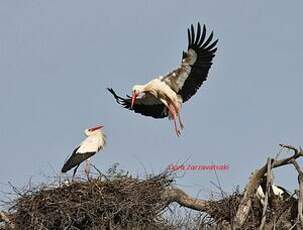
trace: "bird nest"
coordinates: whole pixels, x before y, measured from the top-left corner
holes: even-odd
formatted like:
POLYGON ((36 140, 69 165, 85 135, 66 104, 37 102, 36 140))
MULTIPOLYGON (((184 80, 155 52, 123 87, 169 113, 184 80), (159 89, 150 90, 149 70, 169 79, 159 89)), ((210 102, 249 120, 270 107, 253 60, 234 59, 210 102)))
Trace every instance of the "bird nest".
MULTIPOLYGON (((208 223, 200 224, 200 226, 211 226, 211 229, 226 229, 226 223, 230 223, 227 225, 231 228, 232 223, 234 218, 236 214, 243 195, 237 188, 231 195, 225 196, 219 199, 213 199, 209 200, 207 214, 213 219, 208 223)), ((293 226, 296 220, 297 212, 297 202, 293 199, 281 200, 270 198, 269 201, 269 207, 267 207, 265 215, 266 215, 266 226, 271 226, 267 229, 272 229, 275 227, 279 229, 288 229, 293 226)), ((260 201, 255 197, 252 201, 252 205, 247 219, 242 227, 242 229, 248 230, 253 229, 258 229, 260 225, 263 214, 263 207, 260 201)))
POLYGON ((168 229, 169 225, 161 215, 166 206, 166 202, 160 199, 161 191, 173 181, 166 175, 160 175, 142 180, 128 176, 122 176, 112 179, 105 179, 100 177, 86 181, 80 180, 72 182, 66 182, 55 187, 50 185, 27 191, 19 196, 13 203, 9 209, 10 217, 16 229, 130 229, 143 228, 147 225, 149 229, 168 229))
MULTIPOLYGON (((208 200, 204 210, 198 213, 184 212, 179 217, 177 213, 179 208, 176 204, 173 212, 171 202, 178 201, 164 196, 165 191, 170 190, 173 182, 172 175, 165 173, 155 176, 149 176, 143 180, 130 176, 126 173, 113 173, 105 176, 104 175, 88 180, 78 179, 74 181, 65 181, 61 183, 54 183, 33 188, 28 188, 23 192, 15 190, 17 196, 12 202, 8 203, 8 211, 0 219, 1 230, 20 229, 38 230, 43 229, 68 229, 72 230, 81 229, 160 229, 230 229, 234 218, 243 195, 237 189, 232 195, 221 195, 219 199, 212 198, 208 200), (171 213, 170 219, 166 214, 171 213)), ((296 207, 289 202, 285 202, 273 204, 266 213, 268 221, 280 222, 279 226, 292 225, 293 216, 297 215, 291 207, 296 207)), ((255 200, 243 229, 256 229, 260 224, 263 209, 259 202, 255 200)))

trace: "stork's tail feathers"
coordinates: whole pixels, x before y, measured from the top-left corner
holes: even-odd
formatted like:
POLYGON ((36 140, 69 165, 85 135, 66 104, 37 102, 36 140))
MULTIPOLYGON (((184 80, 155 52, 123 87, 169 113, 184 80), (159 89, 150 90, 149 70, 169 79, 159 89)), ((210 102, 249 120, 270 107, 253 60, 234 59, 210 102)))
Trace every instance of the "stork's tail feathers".
POLYGON ((82 162, 78 162, 74 161, 76 160, 74 156, 71 156, 65 163, 61 170, 62 173, 65 173, 74 167, 81 163, 82 162))
POLYGON ((62 173, 65 173, 71 169, 70 167, 67 167, 66 163, 61 170, 62 173))
POLYGON ((68 163, 70 162, 66 162, 62 168, 61 171, 62 173, 66 173, 68 171, 72 168, 69 163, 68 165, 67 163, 68 163))

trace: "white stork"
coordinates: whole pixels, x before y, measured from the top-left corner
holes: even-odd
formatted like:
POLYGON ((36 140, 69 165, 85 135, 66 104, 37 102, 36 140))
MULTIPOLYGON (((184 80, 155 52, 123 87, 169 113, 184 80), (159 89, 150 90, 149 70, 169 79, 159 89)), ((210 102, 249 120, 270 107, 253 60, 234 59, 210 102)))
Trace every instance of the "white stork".
POLYGON ((144 85, 135 85, 132 90, 132 97, 122 98, 115 93, 113 89, 108 89, 115 98, 117 102, 125 108, 133 110, 137 113, 155 118, 163 118, 168 116, 169 118, 174 120, 175 130, 178 137, 180 134, 180 130, 177 126, 176 120, 178 119, 181 129, 184 127, 180 118, 180 112, 182 104, 191 98, 197 91, 202 84, 206 79, 210 68, 212 64, 212 60, 217 49, 216 46, 218 39, 212 42, 213 36, 213 31, 206 40, 206 28, 204 24, 202 31, 199 22, 197 28, 196 34, 193 25, 188 30, 188 48, 187 52, 183 52, 182 62, 180 67, 164 76, 160 76, 144 85))
POLYGON ((85 171, 88 178, 89 172, 89 161, 92 156, 105 147, 106 143, 106 136, 102 131, 103 126, 100 126, 102 125, 87 129, 86 128, 84 132, 87 137, 73 152, 69 159, 66 161, 61 171, 63 173, 65 173, 71 169, 75 167, 73 174, 73 179, 75 175, 78 168, 80 164, 84 161, 86 162, 85 167, 85 171))
MULTIPOLYGON (((274 196, 274 198, 276 198, 282 201, 284 201, 291 198, 291 196, 288 191, 284 188, 278 185, 274 185, 273 183, 270 188, 270 194, 274 196)), ((263 206, 264 206, 265 199, 266 183, 266 179, 263 179, 262 183, 258 186, 256 193, 257 198, 258 198, 263 206)))

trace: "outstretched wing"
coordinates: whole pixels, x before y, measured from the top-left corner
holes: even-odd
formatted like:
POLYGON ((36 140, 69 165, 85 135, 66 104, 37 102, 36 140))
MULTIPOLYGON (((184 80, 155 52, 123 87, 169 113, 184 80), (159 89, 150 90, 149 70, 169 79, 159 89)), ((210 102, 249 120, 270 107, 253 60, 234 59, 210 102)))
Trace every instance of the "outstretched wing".
POLYGON ((141 114, 146 116, 150 116, 154 118, 163 118, 168 116, 167 111, 164 104, 156 98, 151 95, 146 94, 145 96, 141 98, 137 98, 135 103, 133 107, 133 109, 131 109, 131 99, 128 95, 127 98, 123 98, 117 95, 113 89, 109 88, 108 89, 108 90, 114 97, 117 103, 121 105, 125 108, 141 114))
POLYGON ((182 62, 179 68, 171 72, 165 76, 160 78, 160 79, 166 83, 177 93, 182 96, 183 102, 188 100, 195 94, 202 84, 207 78, 208 73, 210 68, 212 64, 212 60, 215 55, 217 48, 215 47, 218 41, 216 40, 212 42, 213 36, 213 31, 205 41, 206 35, 206 28, 204 24, 202 32, 199 22, 197 28, 197 33, 195 34, 194 26, 192 24, 190 29, 188 29, 188 48, 187 52, 183 52, 182 62))

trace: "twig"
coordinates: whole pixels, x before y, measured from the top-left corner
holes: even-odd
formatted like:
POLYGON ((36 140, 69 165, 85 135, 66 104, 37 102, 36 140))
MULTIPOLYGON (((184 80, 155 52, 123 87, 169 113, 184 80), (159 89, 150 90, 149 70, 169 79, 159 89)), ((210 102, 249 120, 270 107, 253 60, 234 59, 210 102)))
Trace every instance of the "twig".
POLYGON ((298 223, 298 220, 296 220, 296 221, 291 227, 291 228, 288 229, 291 230, 295 228, 298 223))
POLYGON ((220 182, 218 175, 216 170, 214 170, 214 171, 218 185, 221 193, 222 199, 226 196, 226 194, 223 189, 220 182))
POLYGON ((261 223, 259 229, 262 230, 263 230, 265 225, 266 219, 266 214, 268 203, 268 196, 269 196, 272 183, 272 167, 271 165, 272 159, 268 158, 267 163, 267 178, 266 185, 265 198, 263 210, 262 214, 262 218, 261 223))
POLYGON ((279 144, 282 148, 286 148, 294 151, 296 155, 299 151, 299 150, 293 146, 284 144, 279 144))
POLYGON ((103 176, 108 182, 109 178, 98 169, 94 164, 90 163, 90 164, 99 174, 100 178, 103 176))

